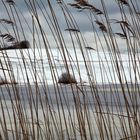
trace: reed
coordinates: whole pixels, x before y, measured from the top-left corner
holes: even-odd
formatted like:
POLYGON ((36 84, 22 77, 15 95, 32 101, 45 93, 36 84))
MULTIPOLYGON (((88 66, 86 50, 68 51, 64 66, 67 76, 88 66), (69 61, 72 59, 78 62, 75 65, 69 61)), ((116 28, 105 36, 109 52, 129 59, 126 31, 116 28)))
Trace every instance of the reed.
POLYGON ((31 140, 29 139, 37 140, 88 140, 106 140, 114 140, 118 139, 122 140, 129 139, 135 140, 139 139, 140 119, 139 117, 140 113, 139 103, 140 95, 140 73, 139 69, 140 63, 139 53, 140 23, 139 25, 140 18, 138 0, 115 0, 114 3, 118 10, 119 18, 113 18, 108 11, 109 10, 105 0, 99 0, 100 6, 95 6, 94 1, 82 0, 76 0, 69 2, 61 0, 52 1, 50 0, 21 0, 24 8, 20 8, 18 1, 10 0, 1 0, 0 4, 6 16, 0 18, 0 72, 1 76, 0 87, 0 140, 31 140), (80 26, 79 19, 85 14, 90 25, 89 30, 92 37, 91 44, 80 26), (128 56, 128 60, 123 59, 123 49, 128 50, 124 53, 128 56), (86 72, 87 81, 83 81, 83 68, 86 72), (59 55, 58 59, 54 55, 55 48, 59 55), (78 12, 79 18, 74 16, 73 11, 78 12), (58 8, 62 16, 59 17, 57 12, 58 8), (48 83, 51 76, 52 84, 48 83), (65 27, 62 27, 61 18, 65 27), (99 59, 96 62, 94 55, 99 59), (97 75, 96 65, 99 69, 97 75), (120 42, 123 42, 124 46, 121 46, 120 42), (66 41, 68 36, 70 41, 66 41), (70 51, 73 51, 74 57, 73 56, 70 51), (80 56, 83 60, 78 60, 80 56), (99 83, 99 77, 102 81, 99 83), (83 67, 80 66, 82 62, 83 67))

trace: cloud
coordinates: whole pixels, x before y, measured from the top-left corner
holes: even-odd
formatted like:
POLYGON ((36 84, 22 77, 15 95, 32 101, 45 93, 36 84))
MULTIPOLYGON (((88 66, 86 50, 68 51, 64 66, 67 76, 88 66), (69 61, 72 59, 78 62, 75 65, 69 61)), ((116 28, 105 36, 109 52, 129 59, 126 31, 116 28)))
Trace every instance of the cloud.
MULTIPOLYGON (((82 12, 78 12, 78 10, 67 5, 70 11, 70 13, 75 19, 81 32, 90 46, 94 44, 94 37, 93 35, 95 31, 97 31, 102 40, 102 34, 98 26, 96 25, 95 20, 99 20, 99 21, 103 20, 105 23, 105 19, 104 16, 100 15, 94 15, 94 13, 91 14, 89 11, 85 10, 82 12), (90 20, 92 14, 92 19, 94 27, 93 28, 92 23, 90 20)), ((48 5, 47 0, 40 0, 42 1, 37 1, 36 6, 37 14, 38 12, 39 21, 46 36, 53 47, 56 45, 54 36, 56 36, 58 42, 58 38, 55 26, 54 16, 51 12, 48 5)), ((32 41, 33 38, 32 35, 33 28, 32 21, 33 23, 31 9, 27 6, 27 2, 29 5, 30 3, 26 0, 15 0, 16 6, 20 9, 17 9, 19 16, 19 17, 15 16, 15 19, 17 22, 17 27, 22 39, 24 36, 22 32, 22 29, 18 20, 18 18, 20 18, 22 25, 23 28, 27 38, 28 39, 32 41), (21 16, 23 15, 24 17, 21 16)), ((69 23, 70 27, 73 27, 72 22, 68 16, 68 14, 64 13, 63 12, 60 5, 55 2, 57 1, 51 0, 51 5, 54 11, 60 27, 63 34, 66 42, 68 46, 72 46, 72 44, 69 33, 64 30, 69 27, 67 27, 67 22, 69 23), (65 14, 66 14, 67 21, 65 18, 65 14)), ((110 19, 117 19, 121 20, 120 11, 116 1, 110 0, 105 0, 105 3, 108 15, 110 19)), ((0 14, 1 18, 8 18, 8 13, 7 15, 6 10, 1 0, 0 4, 1 12, 0 14)), ((95 1, 89 0, 89 2, 102 11, 103 11, 103 7, 102 6, 101 1, 93 0, 95 1)), ((114 32, 122 31, 121 30, 119 26, 113 23, 111 23, 112 28, 114 32)), ((37 21, 35 19, 35 25, 38 30, 38 34, 35 30, 36 38, 37 38, 39 32, 39 36, 41 39, 41 35, 37 21)), ((65 0, 65 4, 74 2, 70 0, 65 0)), ((9 8, 9 13, 13 21, 12 15, 9 8)), ((126 12, 127 17, 129 17, 129 13, 126 12)), ((125 6, 125 9, 128 10, 127 6, 125 6)), ((13 8, 14 14, 15 15, 17 15, 16 14, 13 8)), ((139 0, 136 1, 139 3, 139 0)), ((12 30, 10 27, 10 31, 12 30)), ((14 34, 13 30, 12 33, 14 34)), ((120 42, 122 42, 121 39, 120 42)))

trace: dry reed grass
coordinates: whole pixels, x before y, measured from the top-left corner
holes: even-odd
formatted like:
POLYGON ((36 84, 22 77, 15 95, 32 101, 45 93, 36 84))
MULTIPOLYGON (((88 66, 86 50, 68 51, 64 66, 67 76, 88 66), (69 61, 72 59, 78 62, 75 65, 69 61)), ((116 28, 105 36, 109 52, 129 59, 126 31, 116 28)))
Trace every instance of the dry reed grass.
MULTIPOLYGON (((16 51, 14 55, 18 61, 18 68, 17 73, 20 71, 24 76, 23 83, 15 82, 18 78, 20 82, 20 76, 15 77, 15 74, 10 57, 5 49, 1 47, 0 52, 1 57, 0 64, 4 79, 8 79, 10 76, 10 80, 0 82, 0 137, 1 140, 31 140, 42 140, 46 139, 49 140, 58 139, 62 140, 66 139, 73 140, 79 139, 83 140, 94 139, 108 140, 119 139, 121 140, 128 139, 138 140, 140 136, 139 132, 140 128, 139 116, 140 112, 139 105, 139 95, 140 91, 139 86, 140 75, 139 70, 139 54, 138 56, 140 31, 139 28, 140 12, 137 6, 137 1, 127 0, 116 0, 116 5, 119 9, 121 19, 115 19, 113 23, 114 24, 120 27, 120 32, 116 31, 114 32, 111 20, 105 4, 105 0, 100 0, 101 4, 102 10, 85 0, 76 0, 72 3, 66 3, 62 0, 57 1, 57 5, 61 10, 63 18, 64 17, 67 28, 65 30, 69 34, 76 59, 76 61, 74 61, 67 48, 67 44, 63 30, 61 28, 59 18, 53 6, 52 1, 48 0, 44 1, 32 0, 22 0, 28 9, 32 23, 28 21, 14 0, 2 0, 0 1, 8 16, 8 20, 3 17, 0 20, 0 28, 1 46, 4 46, 4 42, 9 42, 13 49, 19 49, 21 57, 20 59, 16 51), (75 82, 65 86, 58 83, 59 74, 57 69, 54 70, 57 64, 52 54, 51 42, 48 36, 47 30, 42 23, 39 17, 41 16, 49 30, 49 34, 53 36, 54 43, 58 50, 63 60, 64 68, 68 75, 71 73, 75 76, 75 68, 80 77, 82 77, 76 49, 78 48, 81 52, 88 77, 89 82, 89 86, 85 86, 81 78, 80 79, 80 84, 75 82), (104 69, 105 65, 102 60, 97 63, 99 63, 100 73, 102 80, 102 86, 98 85, 97 80, 98 78, 95 72, 95 68, 90 57, 93 49, 92 47, 87 47, 86 41, 76 21, 77 21, 72 14, 69 7, 71 7, 77 10, 83 14, 87 14, 93 30, 93 39, 98 57, 100 58, 100 49, 104 53, 109 73, 104 69), (130 59, 128 63, 128 68, 130 71, 130 83, 128 83, 121 55, 117 36, 125 40, 128 55, 130 59), (25 25, 28 29, 32 37, 32 42, 30 42, 34 58, 32 59, 31 55, 27 49, 27 60, 21 46, 19 47, 22 40, 28 40, 26 32, 24 29, 25 25), (43 61, 42 47, 44 47, 50 70, 53 83, 50 87, 48 83, 48 79, 43 61), (109 77, 110 75, 112 83, 105 85, 104 80, 105 75, 110 83, 109 77), (105 46, 109 52, 110 62, 106 58, 105 46), (29 72, 34 82, 34 87, 32 84, 29 77, 29 72), (117 84, 117 78, 119 81, 119 86, 113 83, 114 79, 117 84), (133 72, 135 79, 133 83, 131 70, 133 72), (39 52, 39 62, 36 55, 36 51, 39 52), (41 73, 41 75, 38 74, 38 66, 41 73), (28 67, 28 61, 30 62, 31 67, 28 67), (114 75, 111 75, 111 71, 113 71, 114 75), (104 47, 103 41, 106 42, 104 47)), ((29 45, 25 45, 25 48, 29 48, 29 45)))

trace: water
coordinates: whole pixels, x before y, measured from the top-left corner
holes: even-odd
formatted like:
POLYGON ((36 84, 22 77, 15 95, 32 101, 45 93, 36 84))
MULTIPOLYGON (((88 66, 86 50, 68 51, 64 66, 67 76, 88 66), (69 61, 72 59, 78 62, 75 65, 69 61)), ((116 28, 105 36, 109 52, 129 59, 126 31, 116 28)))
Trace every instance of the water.
MULTIPOLYGON (((0 117, 2 121, 6 118, 6 122, 8 130, 9 135, 12 140, 12 133, 11 128, 15 129, 14 118, 14 113, 16 118, 16 125, 18 126, 19 130, 18 134, 21 135, 22 131, 19 122, 19 112, 18 107, 20 106, 24 115, 26 123, 28 123, 29 128, 34 126, 36 138, 37 140, 38 128, 37 122, 40 124, 39 129, 44 139, 48 139, 47 138, 46 130, 49 134, 48 128, 44 124, 49 121, 49 128, 52 132, 55 139, 61 139, 62 132, 64 139, 68 140, 66 129, 66 125, 72 140, 72 137, 74 140, 74 130, 77 139, 81 139, 79 130, 78 117, 84 116, 82 123, 84 122, 85 124, 87 139, 90 139, 89 128, 87 117, 90 121, 90 126, 92 130, 92 139, 100 139, 101 133, 100 129, 103 129, 104 137, 106 139, 108 139, 103 125, 100 124, 104 119, 108 134, 112 134, 113 139, 121 139, 124 135, 122 130, 122 126, 126 126, 124 130, 130 136, 129 121, 133 124, 133 118, 128 118, 127 115, 128 115, 126 105, 129 104, 129 110, 137 109, 137 112, 139 112, 139 103, 140 99, 139 92, 138 88, 132 88, 130 83, 130 90, 132 94, 128 94, 128 89, 124 86, 127 103, 125 99, 122 91, 119 84, 117 85, 107 84, 110 83, 119 83, 117 72, 111 62, 116 63, 111 58, 111 54, 107 52, 106 53, 100 52, 98 53, 94 51, 88 52, 88 56, 84 51, 86 63, 86 66, 84 62, 83 57, 79 49, 76 50, 76 55, 72 49, 69 49, 69 57, 67 54, 66 57, 67 61, 70 72, 74 74, 78 82, 83 81, 84 86, 80 87, 80 83, 77 85, 73 85, 73 93, 70 85, 63 85, 59 86, 59 90, 55 91, 53 85, 53 80, 51 70, 55 76, 56 74, 56 82, 62 73, 66 71, 65 62, 64 64, 63 59, 57 49, 52 49, 51 59, 54 60, 50 67, 50 62, 46 53, 45 49, 37 50, 34 51, 30 49, 31 50, 17 51, 6 51, 9 58, 5 61, 3 57, 1 59, 3 68, 7 68, 5 64, 10 64, 13 69, 14 75, 15 80, 21 84, 14 86, 18 92, 16 95, 13 86, 1 86, 0 96, 1 98, 1 104, 0 108, 4 108, 4 114, 0 109, 0 117), (91 89, 89 85, 89 80, 97 81, 98 85, 97 86, 98 92, 91 92, 91 89), (49 87, 46 86, 44 90, 44 85, 40 85, 36 88, 35 82, 46 82, 49 84, 49 87), (100 104, 101 110, 98 110, 98 103, 100 100, 100 104), (74 96, 77 102, 77 106, 75 108, 74 96), (86 116, 85 105, 88 112, 88 116, 86 116), (28 80, 28 78, 31 85, 25 84, 28 80), (83 90, 84 92, 78 90, 77 86, 83 90), (74 129, 71 128, 71 122, 74 126, 74 129), (26 91, 26 87, 31 90, 26 91), (78 61, 78 65, 76 60, 77 55, 78 61), (18 103, 16 98, 18 95, 18 103), (99 111, 103 111, 102 115, 99 111), (31 124, 33 120, 35 124, 31 124), (39 92, 36 91, 39 89, 39 92), (12 123, 9 121, 12 120, 12 123), (70 58, 70 62, 68 58, 70 58), (63 132, 61 130, 62 128, 63 132)), ((133 68, 130 59, 127 54, 121 54, 122 61, 119 63, 122 79, 127 80, 127 82, 135 82, 135 74, 137 77, 139 71, 136 67, 137 74, 133 68)), ((10 73, 1 70, 0 73, 2 78, 10 79, 10 73)), ((5 129, 0 126, 0 131, 5 129)), ((138 61, 136 61, 137 67, 139 67, 138 61)), ((129 115, 134 115, 131 111, 129 115)))
MULTIPOLYGON (((82 106, 82 94, 79 93, 81 97, 81 106, 80 104, 75 108, 74 102, 73 100, 73 96, 70 89, 67 87, 68 88, 66 93, 61 94, 61 99, 63 96, 63 110, 61 104, 62 103, 57 104, 56 100, 56 96, 53 90, 49 93, 51 97, 52 101, 52 103, 51 103, 49 98, 49 103, 44 99, 42 98, 41 102, 36 103, 35 101, 35 105, 34 105, 32 100, 29 100, 23 92, 24 100, 21 98, 19 101, 21 107, 22 105, 22 113, 24 113, 24 117, 26 117, 26 124, 31 127, 30 128, 31 133, 34 125, 36 139, 42 139, 41 134, 43 135, 43 140, 47 140, 50 135, 46 133, 46 130, 49 134, 48 128, 50 128, 50 130, 54 138, 50 138, 53 139, 62 139, 60 135, 63 135, 63 139, 68 140, 67 129, 71 139, 76 137, 77 140, 81 140, 81 137, 79 129, 78 119, 82 122, 84 122, 84 127, 86 130, 87 140, 91 140, 90 136, 94 139, 97 140, 97 139, 101 140, 101 134, 100 130, 102 129, 104 134, 104 136, 102 135, 103 136, 105 140, 109 140, 106 134, 107 133, 104 128, 104 124, 101 125, 100 122, 105 121, 105 126, 108 132, 109 136, 112 134, 112 139, 120 139, 124 137, 123 132, 122 126, 126 126, 124 131, 127 132, 128 136, 131 136, 129 126, 129 121, 133 122, 133 118, 128 118, 127 110, 125 107, 117 106, 112 106, 112 103, 114 103, 114 99, 113 96, 115 97, 115 93, 108 93, 110 94, 104 98, 102 93, 99 93, 99 95, 103 100, 101 101, 106 103, 101 105, 100 106, 103 113, 101 114, 97 108, 97 104, 94 103, 96 102, 90 102, 86 104, 85 104, 88 112, 88 116, 87 116, 84 104, 82 106), (87 117, 89 119, 90 123, 91 135, 90 134, 89 131, 89 125, 87 121, 87 117), (40 131, 40 133, 39 138, 37 138, 38 127, 40 131), (81 117, 82 120, 81 113, 84 117, 82 121, 78 118, 81 117), (64 100, 64 96, 66 97, 67 103, 64 100), (107 102, 113 101, 110 105, 107 102), (74 128, 72 128, 72 127, 72 122, 74 126, 74 128), (33 120, 34 124, 31 124, 33 120), (47 123, 47 126, 44 124, 47 123), (31 103, 32 101, 32 105, 31 107, 31 103), (67 123, 67 127, 66 129, 66 125, 67 123), (108 100, 104 100, 107 99, 108 97, 108 100), (66 118, 66 123, 65 121, 66 118), (38 126, 39 123, 39 127, 38 126)), ((9 131, 8 133, 11 140, 12 140, 12 136, 11 125, 15 130, 14 117, 14 113, 16 117, 16 122, 18 127, 18 131, 17 134, 21 135, 22 138, 22 130, 20 126, 19 118, 18 113, 19 113, 16 109, 17 102, 16 102, 13 97, 12 102, 10 100, 6 99, 6 105, 4 100, 1 100, 2 106, 4 110, 4 115, 6 119, 7 128, 9 131), (9 121, 12 120, 12 123, 9 121), (16 113, 13 112, 16 111, 16 113)), ((91 99, 92 101, 91 91, 87 92, 89 98, 86 100, 91 99)), ((1 109, 0 112, 0 117, 3 121, 3 113, 1 109)), ((36 93, 35 95, 33 91, 33 96, 36 97, 36 93)), ((120 99, 123 97, 121 93, 120 99)), ((65 87, 63 87, 63 90, 65 90, 65 87)), ((6 94, 9 94, 5 92, 4 91, 6 97, 5 93, 6 94)), ((0 130, 2 129, 0 126, 0 130)), ((43 94, 42 97, 44 97, 43 94)), ((32 139, 32 137, 29 138, 32 139)))

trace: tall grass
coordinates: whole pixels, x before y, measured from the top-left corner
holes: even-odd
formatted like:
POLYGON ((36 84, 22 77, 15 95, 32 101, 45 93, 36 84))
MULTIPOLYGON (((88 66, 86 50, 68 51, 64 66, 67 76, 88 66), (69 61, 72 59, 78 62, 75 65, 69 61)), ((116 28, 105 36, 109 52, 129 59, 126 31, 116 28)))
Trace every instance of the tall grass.
POLYGON ((95 6, 93 1, 77 0, 68 2, 61 0, 54 1, 48 0, 22 0, 23 9, 19 6, 17 1, 11 0, 1 0, 0 4, 3 11, 7 15, 0 18, 0 69, 2 77, 0 84, 0 139, 5 140, 18 140, 22 139, 26 140, 30 139, 37 140, 67 139, 72 140, 80 139, 85 140, 91 139, 112 140, 140 139, 139 131, 140 127, 139 118, 139 104, 140 94, 139 83, 140 79, 139 62, 139 40, 140 34, 139 29, 140 13, 138 0, 116 0, 113 2, 119 11, 119 18, 112 18, 105 0, 99 0, 100 7, 95 6), (91 44, 80 27, 79 19, 74 16, 73 11, 77 12, 80 19, 84 14, 89 20, 90 26, 89 28, 92 39, 91 44), (83 76, 77 51, 79 50, 82 57, 82 62, 88 78, 88 84, 83 81, 83 76), (62 78, 69 78, 72 74, 75 78, 79 77, 78 82, 59 82, 60 70, 62 74, 62 78), (125 55, 128 55, 127 66, 129 73, 125 71, 125 63, 122 52, 125 47, 125 55), (53 53, 54 46, 56 48, 62 61, 56 60, 53 53), (29 41, 31 48, 27 47, 21 48, 21 41, 29 41), (98 64, 101 83, 98 82, 98 76, 95 65, 98 64), (53 84, 49 84, 48 73, 50 72, 53 84), (95 52, 99 61, 95 61, 93 53, 95 52), (69 50, 73 50, 75 57, 74 59, 69 50), (44 59, 48 63, 49 68, 45 67, 44 59), (57 14, 58 8, 61 13, 61 17, 57 14), (60 18, 62 18, 65 29, 62 25, 60 18), (66 39, 66 35, 69 36, 69 43, 66 39), (9 54, 11 47, 13 55, 9 54), (15 72, 14 61, 17 65, 15 72), (56 69, 62 64, 63 68, 56 69), (5 44, 10 46, 9 51, 5 44), (124 46, 121 46, 120 42, 123 42, 124 46), (101 55, 105 56, 102 59, 101 55), (46 56, 44 57, 44 50, 46 56))

